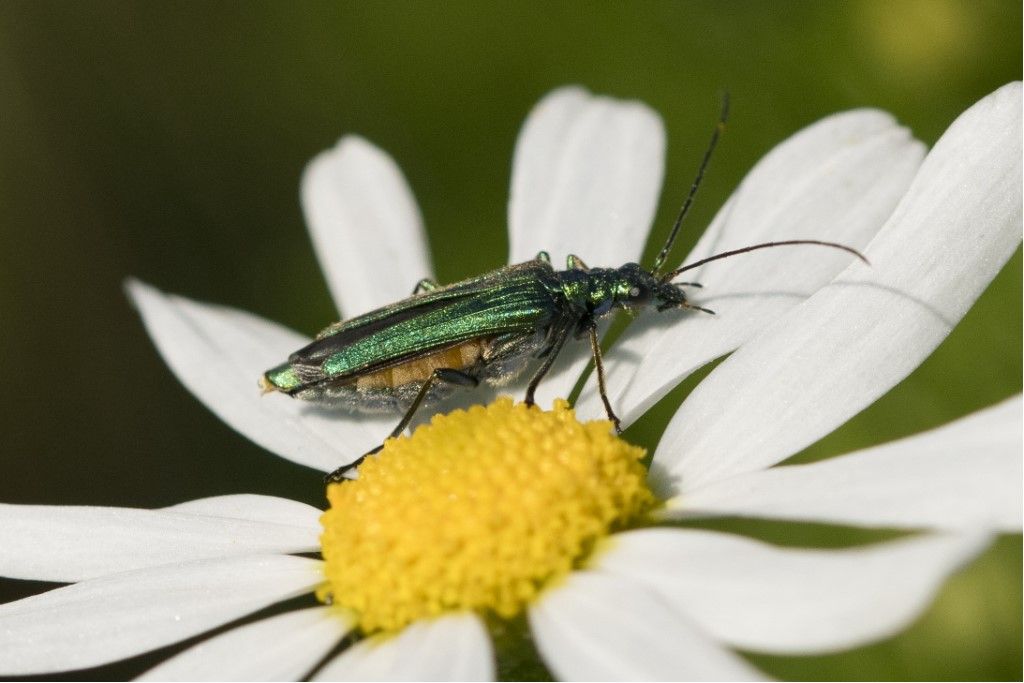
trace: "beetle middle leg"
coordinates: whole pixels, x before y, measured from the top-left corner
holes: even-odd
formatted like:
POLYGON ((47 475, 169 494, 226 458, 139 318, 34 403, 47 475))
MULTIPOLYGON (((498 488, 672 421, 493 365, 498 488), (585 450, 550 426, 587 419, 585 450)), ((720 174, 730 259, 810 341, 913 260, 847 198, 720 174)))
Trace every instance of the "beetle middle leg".
POLYGON ((535 405, 534 396, 539 384, 550 369, 565 343, 569 335, 569 330, 565 329, 558 333, 551 348, 548 349, 541 366, 536 372, 529 383, 524 401, 529 406, 535 405))
MULTIPOLYGON (((479 382, 477 378, 458 370, 447 368, 436 368, 428 379, 424 381, 415 398, 395 428, 387 438, 396 438, 402 434, 429 393, 435 383, 440 382, 472 388, 477 386, 479 382)), ((382 450, 384 442, 365 453, 356 460, 340 467, 325 476, 325 483, 334 483, 344 480, 347 472, 359 466, 368 456, 376 454, 382 450)))

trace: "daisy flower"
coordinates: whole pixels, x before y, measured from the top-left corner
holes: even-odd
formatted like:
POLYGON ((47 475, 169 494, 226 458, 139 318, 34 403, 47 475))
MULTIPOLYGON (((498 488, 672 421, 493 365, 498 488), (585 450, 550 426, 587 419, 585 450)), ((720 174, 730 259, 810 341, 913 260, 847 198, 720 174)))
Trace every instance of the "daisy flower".
MULTIPOLYGON (((325 604, 280 612, 225 629, 145 673, 148 679, 490 679, 497 671, 485 620, 525 613, 537 650, 552 673, 564 679, 751 679, 765 676, 735 651, 793 654, 831 652, 887 637, 915 619, 947 576, 983 549, 991 532, 1021 529, 1021 401, 1020 396, 931 432, 810 465, 771 467, 839 426, 905 377, 942 341, 1014 251, 1021 240, 1021 85, 1013 82, 988 96, 957 119, 929 154, 885 113, 860 110, 827 118, 785 141, 754 168, 719 214, 689 259, 753 242, 796 236, 845 242, 865 250, 870 268, 837 254, 778 251, 709 264, 699 278, 714 284, 722 315, 636 323, 608 356, 614 403, 627 424, 695 368, 736 348, 685 400, 660 441, 649 474, 638 464, 642 452, 611 434, 607 421, 580 423, 563 401, 548 412, 503 400, 438 417, 362 465, 359 480, 329 487, 329 511, 267 496, 223 496, 156 510, 46 506, 0 506, 0 575, 72 584, 0 607, 0 675, 16 676, 79 669, 127 658, 227 625, 283 601, 315 592, 325 604), (918 535, 876 545, 829 551, 778 547, 730 534, 670 525, 674 520, 724 515, 812 521, 924 531, 918 535)), ((639 255, 662 175, 663 135, 658 117, 643 105, 598 98, 572 87, 547 96, 530 115, 516 148, 510 206, 511 261, 526 260, 543 247, 560 257, 574 249, 589 262, 614 264, 639 255)), ((128 287, 161 353, 185 385, 230 425, 276 454, 327 472, 373 445, 392 422, 339 416, 278 396, 259 398, 254 379, 307 339, 248 313, 190 301, 133 281, 128 287)), ((303 201, 321 262, 340 307, 351 316, 409 294, 393 273, 429 273, 419 216, 406 184, 390 158, 361 139, 347 138, 312 162, 303 181, 303 201)), ((586 357, 568 357, 543 387, 550 395, 567 395, 586 357)), ((576 406, 583 418, 602 414, 589 386, 576 406)))

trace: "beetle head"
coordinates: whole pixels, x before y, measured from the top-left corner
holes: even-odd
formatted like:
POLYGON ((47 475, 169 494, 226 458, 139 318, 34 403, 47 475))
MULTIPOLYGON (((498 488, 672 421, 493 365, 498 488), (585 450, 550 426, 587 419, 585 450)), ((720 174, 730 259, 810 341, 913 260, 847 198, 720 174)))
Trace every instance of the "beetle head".
POLYGON ((656 307, 659 312, 674 308, 684 308, 688 307, 686 295, 681 285, 669 282, 657 282, 654 297, 656 301, 656 307))
POLYGON ((687 298, 681 287, 670 282, 659 281, 652 273, 635 263, 628 263, 616 269, 615 305, 622 308, 637 309, 653 305, 660 311, 670 308, 685 307, 687 298))

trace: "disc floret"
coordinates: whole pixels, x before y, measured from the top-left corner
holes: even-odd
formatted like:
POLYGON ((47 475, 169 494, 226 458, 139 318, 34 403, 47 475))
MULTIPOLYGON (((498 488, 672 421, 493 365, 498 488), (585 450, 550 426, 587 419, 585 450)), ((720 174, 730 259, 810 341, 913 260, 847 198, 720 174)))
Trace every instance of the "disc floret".
POLYGON ((369 458, 359 469, 359 479, 329 486, 330 509, 321 517, 324 530, 321 538, 326 580, 317 595, 357 614, 362 632, 395 631, 414 621, 456 610, 489 611, 506 618, 516 615, 545 588, 582 564, 602 537, 639 522, 655 503, 640 461, 645 452, 612 434, 610 421, 579 422, 565 401, 557 401, 550 412, 502 397, 492 404, 437 416, 409 437, 389 440, 378 456, 369 458))

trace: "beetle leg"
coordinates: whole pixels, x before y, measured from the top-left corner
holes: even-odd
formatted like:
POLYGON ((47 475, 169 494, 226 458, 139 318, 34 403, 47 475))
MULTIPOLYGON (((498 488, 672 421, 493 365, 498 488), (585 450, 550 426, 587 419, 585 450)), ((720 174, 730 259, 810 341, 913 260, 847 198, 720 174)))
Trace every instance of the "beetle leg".
POLYGON ((324 481, 325 484, 336 483, 343 481, 348 477, 343 476, 349 471, 356 468, 369 456, 374 455, 382 450, 384 444, 380 444, 369 451, 365 453, 356 460, 340 467, 325 476, 324 481))
POLYGON ((612 422, 617 433, 622 433, 620 420, 615 414, 612 408, 607 394, 604 370, 596 325, 591 325, 589 331, 592 353, 596 368, 598 383, 599 393, 605 408, 607 416, 612 422))
POLYGON ((412 293, 414 296, 421 293, 434 291, 440 287, 437 281, 431 278, 422 278, 416 285, 412 293))
POLYGON ((545 351, 546 355, 540 367, 534 375, 529 384, 524 401, 529 406, 534 405, 534 394, 540 382, 550 369, 554 361, 557 357, 569 335, 569 328, 565 328, 558 333, 552 345, 545 351))
MULTIPOLYGON (((443 382, 460 386, 473 387, 477 386, 479 382, 475 377, 455 369, 439 368, 434 370, 430 377, 423 383, 412 403, 388 438, 396 438, 404 431, 411 421, 414 415, 436 382, 443 382)), ((342 466, 325 476, 325 483, 335 483, 344 480, 347 472, 359 466, 368 456, 376 454, 383 448, 384 444, 382 443, 352 462, 342 466)))
POLYGON ((590 270, 589 268, 581 258, 574 254, 570 254, 567 258, 567 268, 571 270, 577 270, 587 272, 590 270))

